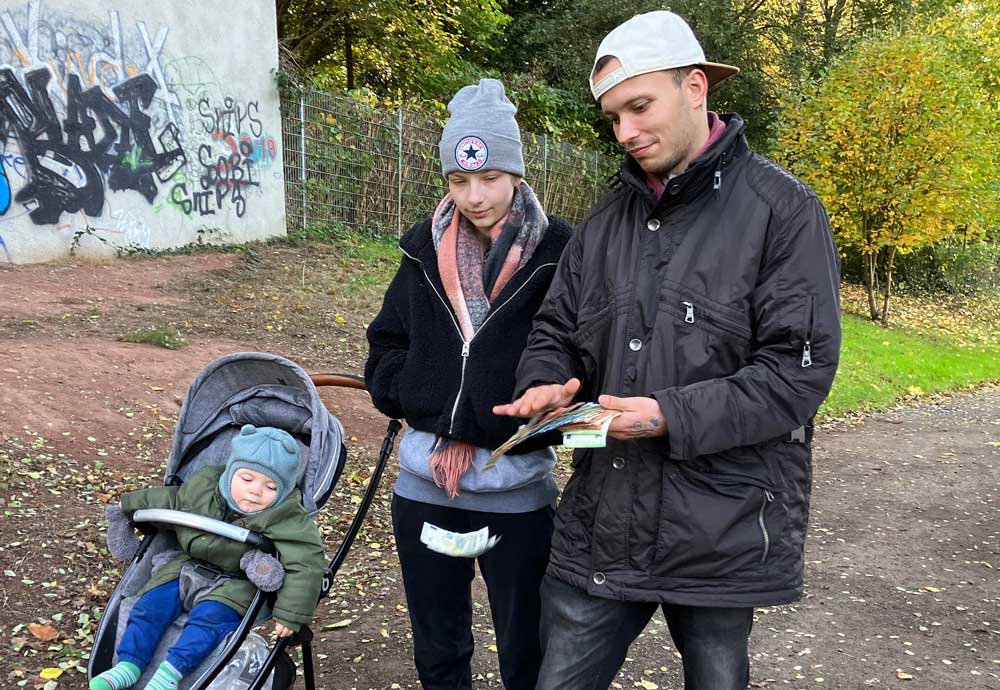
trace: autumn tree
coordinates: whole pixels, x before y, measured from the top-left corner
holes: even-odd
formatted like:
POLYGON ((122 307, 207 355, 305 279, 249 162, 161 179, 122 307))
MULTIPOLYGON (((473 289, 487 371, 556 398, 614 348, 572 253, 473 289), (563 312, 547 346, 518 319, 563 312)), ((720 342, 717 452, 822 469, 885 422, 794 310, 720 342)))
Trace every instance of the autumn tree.
MULTIPOLYGON (((512 21, 505 31, 501 47, 489 57, 488 65, 505 75, 522 73, 558 89, 573 108, 566 108, 574 118, 585 108, 594 127, 602 132, 608 141, 613 141, 610 129, 594 104, 589 88, 589 77, 597 48, 606 34, 631 16, 657 8, 646 0, 542 0, 509 0, 504 6, 512 21)), ((767 57, 760 41, 760 29, 767 21, 765 7, 770 0, 676 0, 660 7, 677 12, 689 22, 702 44, 708 58, 739 66, 742 71, 738 77, 724 82, 710 94, 710 107, 722 111, 734 110, 746 117, 750 142, 761 150, 766 147, 769 126, 777 100, 766 74, 767 57)))
POLYGON ((921 30, 864 42, 831 66, 825 78, 805 90, 802 97, 786 103, 777 157, 810 184, 825 202, 840 248, 857 250, 862 257, 871 318, 888 323, 894 264, 897 255, 941 240, 960 230, 968 236, 979 236, 998 223, 998 170, 996 148, 1000 141, 987 94, 978 78, 952 57, 946 37, 921 30))
POLYGON ((399 91, 409 97, 437 98, 450 89, 457 75, 483 61, 496 46, 509 17, 501 9, 498 0, 424 0, 417 2, 398 0, 370 0, 360 3, 343 0, 276 0, 279 42, 298 64, 319 78, 319 85, 349 90, 363 86, 384 94, 399 91))

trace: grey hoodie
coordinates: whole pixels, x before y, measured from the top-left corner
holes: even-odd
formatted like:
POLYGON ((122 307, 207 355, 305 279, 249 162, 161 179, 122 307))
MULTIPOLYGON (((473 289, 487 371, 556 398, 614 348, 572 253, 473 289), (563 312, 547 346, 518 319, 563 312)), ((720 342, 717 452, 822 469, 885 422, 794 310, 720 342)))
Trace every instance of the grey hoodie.
POLYGON ((444 490, 435 484, 430 466, 430 454, 436 439, 434 434, 408 428, 399 445, 400 472, 395 487, 395 493, 407 499, 444 506, 485 512, 512 513, 530 512, 553 504, 559 492, 551 473, 557 457, 550 447, 524 454, 503 456, 491 470, 482 470, 492 451, 482 448, 476 449, 472 467, 461 477, 458 496, 451 499, 444 490))

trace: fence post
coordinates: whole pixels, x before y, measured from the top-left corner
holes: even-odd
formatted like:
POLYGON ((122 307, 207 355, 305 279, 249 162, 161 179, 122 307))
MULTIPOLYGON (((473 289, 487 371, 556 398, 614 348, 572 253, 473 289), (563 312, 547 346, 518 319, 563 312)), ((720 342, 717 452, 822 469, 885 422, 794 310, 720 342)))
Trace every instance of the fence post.
POLYGON ((547 192, 548 176, 548 138, 547 133, 543 135, 543 166, 542 189, 542 202, 544 206, 548 204, 547 192))
POLYGON ((307 222, 306 197, 306 138, 305 115, 304 94, 300 94, 299 101, 300 131, 300 177, 301 193, 302 215, 302 229, 304 230, 307 222))
POLYGON ((404 109, 401 107, 397 109, 397 135, 398 139, 397 154, 397 237, 401 237, 402 233, 402 198, 403 176, 403 142, 404 120, 404 109))

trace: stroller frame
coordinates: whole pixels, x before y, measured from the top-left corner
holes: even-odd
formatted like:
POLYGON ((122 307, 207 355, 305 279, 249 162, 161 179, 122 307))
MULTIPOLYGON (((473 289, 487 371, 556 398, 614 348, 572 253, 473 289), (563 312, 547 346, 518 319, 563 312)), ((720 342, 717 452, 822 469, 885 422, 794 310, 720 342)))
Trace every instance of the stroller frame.
MULTIPOLYGON (((250 545, 273 555, 275 546, 265 536, 217 520, 179 511, 157 509, 137 511, 132 518, 144 535, 137 552, 129 564, 129 568, 140 562, 152 543, 157 531, 153 523, 187 525, 250 545)), ((260 690, 273 671, 275 676, 274 690, 285 690, 294 686, 294 664, 286 651, 293 646, 301 647, 303 673, 306 690, 316 689, 312 646, 313 632, 309 626, 303 626, 299 631, 288 637, 278 638, 248 690, 260 690), (279 675, 283 683, 278 685, 279 675)), ((385 467, 394 447, 396 437, 402 426, 398 420, 390 419, 375 468, 349 527, 335 554, 325 569, 318 601, 327 595, 361 527, 376 493, 385 467)), ((218 676, 246 640, 265 604, 274 602, 275 593, 265 593, 258 590, 240 624, 214 662, 190 686, 192 690, 203 690, 218 676)), ((366 390, 363 377, 349 374, 315 374, 308 377, 316 387, 330 386, 366 390)), ((96 649, 89 660, 88 677, 92 678, 110 666, 114 649, 96 649)), ((106 609, 95 639, 102 640, 110 619, 118 619, 117 606, 111 616, 106 609)), ((126 580, 124 576, 108 600, 120 605, 126 580)))

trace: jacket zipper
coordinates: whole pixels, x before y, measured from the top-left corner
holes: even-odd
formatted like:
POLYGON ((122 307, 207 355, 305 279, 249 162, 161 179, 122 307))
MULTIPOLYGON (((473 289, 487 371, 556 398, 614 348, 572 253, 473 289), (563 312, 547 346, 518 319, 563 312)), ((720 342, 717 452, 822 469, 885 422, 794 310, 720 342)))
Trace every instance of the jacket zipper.
POLYGON ((812 365, 811 348, 811 339, 813 327, 814 309, 814 297, 810 296, 808 302, 808 313, 807 328, 805 340, 803 347, 801 363, 802 368, 810 367, 812 365))
POLYGON ((692 302, 688 301, 683 301, 682 304, 686 309, 685 316, 685 322, 690 324, 695 322, 694 311, 694 307, 692 302))
POLYGON ((478 331, 469 341, 465 341, 464 336, 449 305, 439 292, 423 266, 422 261, 411 255, 401 248, 405 255, 418 263, 427 282, 435 293, 448 313, 463 344, 461 353, 462 361, 460 383, 459 389, 456 395, 449 422, 449 436, 453 431, 454 425, 459 403, 464 387, 465 373, 472 342, 476 336, 495 314, 513 299, 520 291, 524 289, 536 274, 543 268, 557 266, 557 264, 550 262, 537 267, 515 292, 489 314, 480 326, 478 331))
POLYGON ((471 340, 467 342, 463 341, 461 354, 462 360, 460 384, 454 403, 451 414, 449 426, 449 436, 453 433, 454 424, 460 398, 464 385, 466 367, 470 350, 471 340))
MULTIPOLYGON (((730 332, 745 339, 749 339, 750 335, 746 333, 744 328, 736 324, 732 321, 706 311, 702 310, 702 313, 706 320, 713 324, 717 327, 730 332)), ((695 323, 695 307, 692 301, 682 301, 681 304, 684 308, 685 312, 684 321, 689 324, 695 323)))
POLYGON ((769 553, 770 543, 770 538, 765 525, 765 512, 768 504, 774 500, 774 496, 769 489, 763 489, 763 499, 758 514, 758 522, 763 538, 763 552, 760 560, 761 564, 765 562, 769 553))

